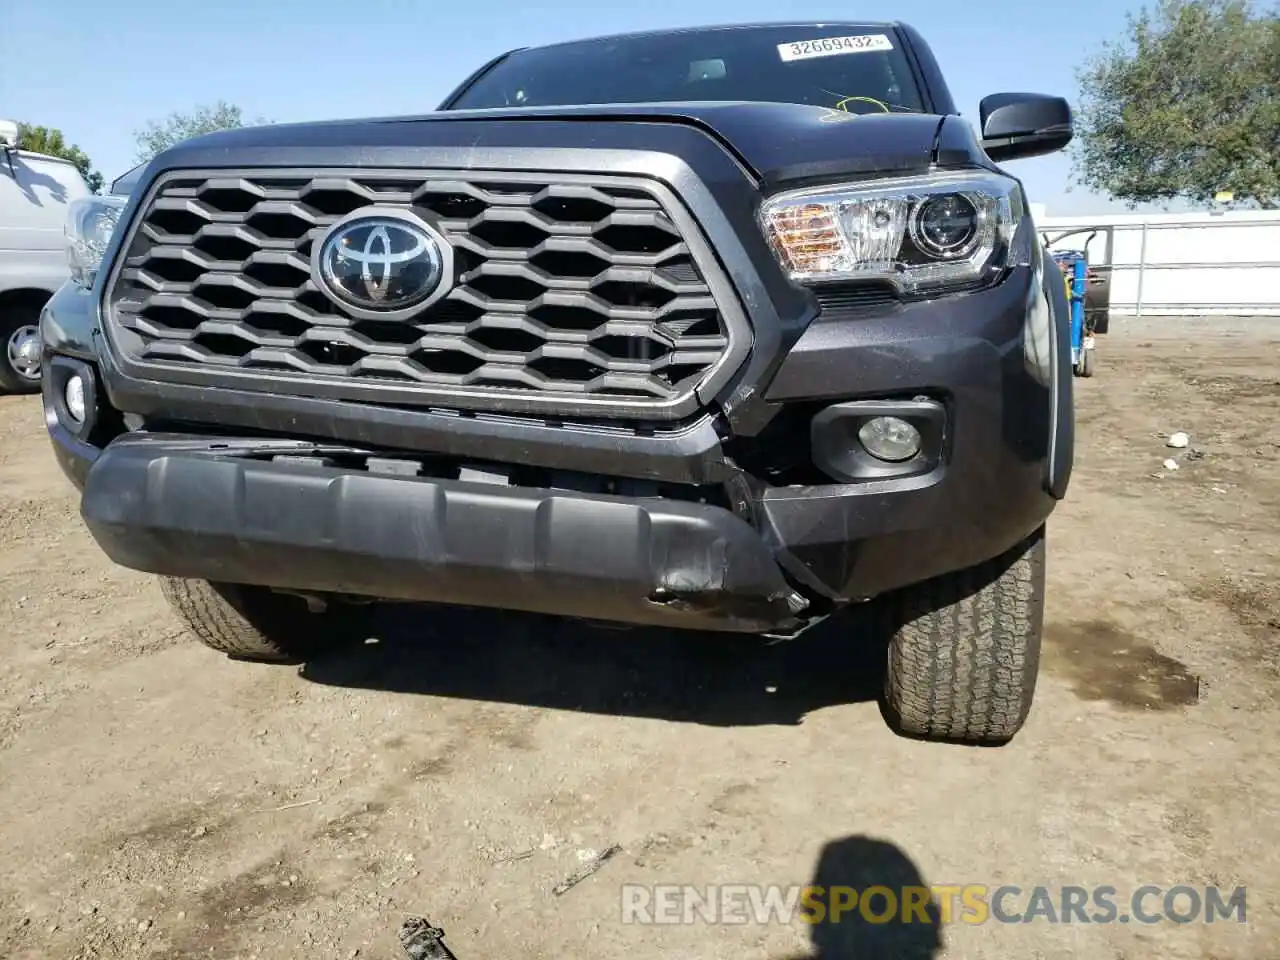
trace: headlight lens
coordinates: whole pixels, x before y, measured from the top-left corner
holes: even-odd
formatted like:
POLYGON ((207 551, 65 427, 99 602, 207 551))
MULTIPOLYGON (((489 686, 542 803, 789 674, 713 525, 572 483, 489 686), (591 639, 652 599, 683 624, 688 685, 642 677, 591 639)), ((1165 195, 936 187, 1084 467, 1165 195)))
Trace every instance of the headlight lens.
POLYGON ((917 206, 910 219, 910 236, 913 243, 924 252, 945 260, 957 259, 966 255, 982 238, 982 216, 977 205, 968 197, 960 193, 950 193, 924 200, 917 206))
POLYGON ((908 295, 980 284, 1004 268, 1018 220, 1020 193, 1016 181, 998 174, 966 171, 789 192, 771 197, 762 205, 760 225, 779 259, 794 280, 807 284, 855 280, 886 280, 908 295))
POLYGON ((92 287, 106 250, 127 201, 123 196, 90 196, 73 201, 69 206, 65 231, 68 261, 73 281, 86 289, 92 287))

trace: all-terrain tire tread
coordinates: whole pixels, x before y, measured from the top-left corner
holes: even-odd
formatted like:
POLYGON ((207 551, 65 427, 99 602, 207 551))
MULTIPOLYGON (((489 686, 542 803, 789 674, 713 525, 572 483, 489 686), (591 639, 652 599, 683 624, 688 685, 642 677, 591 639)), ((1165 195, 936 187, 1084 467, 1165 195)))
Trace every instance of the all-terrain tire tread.
POLYGON ((887 609, 897 627, 889 644, 885 689, 886 707, 902 732, 925 738, 979 744, 1001 744, 1012 738, 1022 726, 1030 710, 1038 672, 1043 614, 1045 566, 1044 528, 1003 557, 902 590, 887 609))
POLYGON ((279 663, 296 663, 302 656, 354 635, 355 611, 343 608, 333 609, 323 614, 310 614, 301 598, 271 593, 261 588, 168 577, 160 577, 160 584, 163 595, 194 636, 207 646, 234 658, 279 663))

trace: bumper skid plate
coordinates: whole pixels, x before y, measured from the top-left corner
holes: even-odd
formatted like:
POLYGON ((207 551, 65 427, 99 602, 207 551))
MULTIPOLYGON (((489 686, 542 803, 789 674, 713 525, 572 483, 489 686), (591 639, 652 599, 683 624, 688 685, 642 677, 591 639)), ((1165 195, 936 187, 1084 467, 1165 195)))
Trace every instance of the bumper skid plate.
POLYGON ((120 440, 108 447, 89 472, 80 512, 98 544, 117 563, 140 571, 179 577, 262 585, 284 589, 531 611, 618 622, 764 633, 795 628, 794 595, 767 545, 745 521, 717 506, 660 499, 626 498, 339 470, 293 461, 259 460, 228 454, 228 448, 151 440, 120 440))

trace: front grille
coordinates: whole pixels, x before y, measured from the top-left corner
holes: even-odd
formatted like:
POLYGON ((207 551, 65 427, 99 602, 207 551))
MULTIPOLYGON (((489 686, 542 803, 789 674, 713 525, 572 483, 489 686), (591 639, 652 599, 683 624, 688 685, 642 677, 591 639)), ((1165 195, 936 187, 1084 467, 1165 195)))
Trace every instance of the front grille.
POLYGON ((107 289, 105 304, 112 344, 124 362, 147 379, 405 404, 668 417, 688 414, 696 407, 695 390, 722 382, 746 345, 726 281, 686 212, 665 187, 639 178, 451 171, 251 171, 171 172, 152 187, 129 231, 107 289), (447 296, 405 320, 361 319, 345 311, 316 287, 310 276, 311 251, 328 226, 356 209, 412 209, 435 225, 454 249, 456 284, 447 296))

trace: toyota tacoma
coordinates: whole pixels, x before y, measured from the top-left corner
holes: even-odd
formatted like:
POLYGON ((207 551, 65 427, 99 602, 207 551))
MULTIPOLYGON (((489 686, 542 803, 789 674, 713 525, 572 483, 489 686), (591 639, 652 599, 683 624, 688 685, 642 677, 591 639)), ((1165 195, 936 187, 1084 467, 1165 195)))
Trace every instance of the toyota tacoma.
POLYGON ((851 605, 867 604, 889 637, 884 690, 889 715, 906 734, 967 743, 1007 742, 1026 719, 1037 676, 1045 587, 1045 526, 1071 475, 1074 428, 1063 278, 1040 242, 1021 183, 996 164, 1060 150, 1073 136, 1068 103, 1047 95, 1008 92, 984 98, 976 126, 960 116, 930 47, 909 24, 848 22, 741 25, 623 35, 511 51, 482 66, 429 115, 280 125, 221 132, 180 143, 149 162, 128 198, 92 197, 71 218, 72 279, 42 314, 46 421, 59 464, 81 491, 81 513, 94 539, 116 564, 159 575, 167 598, 197 638, 232 657, 300 662, 326 643, 361 631, 361 613, 376 599, 499 608, 609 623, 717 630, 786 640, 851 605))

